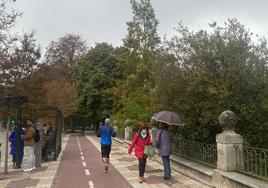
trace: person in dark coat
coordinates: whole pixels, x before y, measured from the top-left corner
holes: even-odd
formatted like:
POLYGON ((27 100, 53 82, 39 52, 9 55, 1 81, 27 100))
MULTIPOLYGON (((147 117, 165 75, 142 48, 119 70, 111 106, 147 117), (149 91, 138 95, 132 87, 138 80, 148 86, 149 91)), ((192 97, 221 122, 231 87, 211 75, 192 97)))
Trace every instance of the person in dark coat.
POLYGON ((171 177, 170 161, 171 149, 171 135, 169 131, 168 130, 168 126, 166 123, 160 122, 160 128, 157 133, 156 140, 156 145, 158 146, 159 150, 159 154, 162 158, 164 169, 164 179, 169 180, 171 177))
POLYGON ((139 131, 136 133, 135 134, 131 143, 128 150, 128 154, 131 154, 134 147, 135 149, 135 156, 138 158, 139 162, 139 181, 140 183, 145 182, 144 175, 146 165, 147 157, 149 157, 144 154, 144 150, 145 146, 148 146, 152 144, 151 140, 151 136, 149 132, 148 124, 144 123, 140 123, 139 127, 139 131))
POLYGON ((10 153, 12 156, 13 167, 16 168, 21 168, 21 162, 23 158, 24 152, 23 153, 24 149, 24 141, 22 137, 24 135, 24 131, 22 127, 20 131, 21 134, 19 138, 20 138, 20 158, 21 156, 20 164, 17 164, 16 157, 17 157, 16 153, 17 147, 17 129, 18 128, 14 127, 9 137, 10 146, 11 148, 10 153))

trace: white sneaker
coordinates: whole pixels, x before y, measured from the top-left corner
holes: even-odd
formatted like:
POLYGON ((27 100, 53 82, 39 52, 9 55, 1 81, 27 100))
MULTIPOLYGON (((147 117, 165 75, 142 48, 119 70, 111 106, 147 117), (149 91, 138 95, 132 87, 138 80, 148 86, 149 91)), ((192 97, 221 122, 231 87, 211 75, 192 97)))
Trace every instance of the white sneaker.
POLYGON ((30 168, 28 172, 30 172, 36 169, 36 167, 31 167, 33 168, 30 168))
POLYGON ((30 172, 32 170, 29 168, 27 168, 22 171, 24 172, 30 172))

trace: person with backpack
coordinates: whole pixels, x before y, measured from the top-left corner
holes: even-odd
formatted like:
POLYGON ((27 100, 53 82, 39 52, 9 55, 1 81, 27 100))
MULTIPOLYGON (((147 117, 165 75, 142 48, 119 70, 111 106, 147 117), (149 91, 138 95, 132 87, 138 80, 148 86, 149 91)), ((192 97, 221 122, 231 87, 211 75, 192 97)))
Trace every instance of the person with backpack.
POLYGON ((101 137, 101 150, 102 160, 104 163, 105 164, 104 169, 104 173, 107 173, 109 168, 109 157, 111 150, 112 141, 111 137, 115 137, 116 135, 115 131, 114 130, 110 125, 110 119, 108 118, 105 119, 105 124, 101 126, 100 127, 97 133, 97 136, 100 137, 101 137))
MULTIPOLYGON (((35 136, 38 136, 35 128, 31 119, 27 119, 26 122, 26 128, 25 133, 23 137, 24 141, 24 146, 25 152, 27 155, 28 159, 26 168, 22 171, 26 172, 30 172, 36 169, 35 164, 35 153, 34 155, 35 140, 39 139, 35 136)), ((39 138, 40 140, 40 137, 39 138)))

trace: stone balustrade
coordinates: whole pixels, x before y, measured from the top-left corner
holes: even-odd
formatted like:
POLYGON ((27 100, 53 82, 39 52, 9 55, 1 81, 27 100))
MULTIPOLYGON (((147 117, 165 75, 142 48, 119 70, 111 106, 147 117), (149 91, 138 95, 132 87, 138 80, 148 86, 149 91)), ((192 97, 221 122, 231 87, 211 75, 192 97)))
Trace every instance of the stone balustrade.
MULTIPOLYGON (((219 123, 223 128, 223 132, 216 136, 217 148, 217 163, 216 168, 205 166, 190 159, 180 157, 174 153, 171 157, 171 163, 173 169, 195 179, 212 187, 221 188, 268 188, 268 180, 262 180, 253 176, 249 176, 239 172, 237 169, 241 167, 241 163, 237 164, 237 158, 241 159, 241 155, 243 155, 243 137, 235 132, 234 128, 237 122, 236 114, 228 110, 221 113, 219 117, 219 123)), ((133 130, 130 125, 131 121, 126 119, 125 126, 125 137, 124 141, 118 141, 122 144, 127 147, 130 143, 133 134, 133 130)), ((157 128, 154 126, 150 131, 153 138, 153 145, 155 145, 154 141, 156 137, 157 128)), ((158 156, 156 156, 152 159, 162 163, 162 161, 158 156)))

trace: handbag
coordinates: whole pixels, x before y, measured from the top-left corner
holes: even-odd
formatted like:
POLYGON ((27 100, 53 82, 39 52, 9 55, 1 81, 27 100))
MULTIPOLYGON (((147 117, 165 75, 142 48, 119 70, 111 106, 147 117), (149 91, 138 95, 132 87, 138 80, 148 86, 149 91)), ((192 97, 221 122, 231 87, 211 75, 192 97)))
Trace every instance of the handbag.
POLYGON ((155 153, 155 151, 153 147, 151 146, 145 146, 144 150, 144 154, 150 157, 153 157, 155 153))

